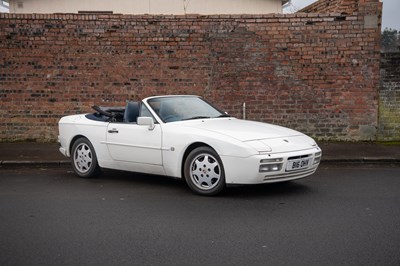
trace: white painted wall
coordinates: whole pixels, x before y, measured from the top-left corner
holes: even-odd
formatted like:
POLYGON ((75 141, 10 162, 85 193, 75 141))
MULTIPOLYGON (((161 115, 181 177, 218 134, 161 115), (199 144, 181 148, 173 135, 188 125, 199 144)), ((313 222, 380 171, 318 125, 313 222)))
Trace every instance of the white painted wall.
POLYGON ((9 11, 9 6, 8 2, 0 0, 0 12, 3 12, 8 13, 9 11))
POLYGON ((10 13, 78 13, 78 11, 113 11, 113 13, 130 14, 215 14, 255 14, 282 13, 282 3, 288 2, 285 0, 112 0, 108 1, 104 0, 10 0, 10 13))

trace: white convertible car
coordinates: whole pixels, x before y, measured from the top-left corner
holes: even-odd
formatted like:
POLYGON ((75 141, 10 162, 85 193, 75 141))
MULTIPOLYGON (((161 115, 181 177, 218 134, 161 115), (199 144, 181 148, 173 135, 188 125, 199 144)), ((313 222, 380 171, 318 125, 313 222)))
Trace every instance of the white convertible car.
POLYGON ((321 150, 313 139, 299 132, 286 128, 264 123, 237 119, 229 116, 198 96, 159 96, 147 98, 140 102, 127 102, 126 107, 117 108, 92 106, 96 113, 66 116, 59 121, 59 133, 60 153, 71 158, 74 171, 79 177, 92 177, 99 173, 100 168, 115 169, 184 178, 189 187, 196 193, 203 195, 216 195, 228 184, 255 184, 288 181, 305 177, 315 172, 321 160, 321 150))

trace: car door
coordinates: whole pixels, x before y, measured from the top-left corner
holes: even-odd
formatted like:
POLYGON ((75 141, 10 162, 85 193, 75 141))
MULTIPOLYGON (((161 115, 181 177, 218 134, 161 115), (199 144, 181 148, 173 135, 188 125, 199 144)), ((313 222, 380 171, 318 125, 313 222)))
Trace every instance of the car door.
POLYGON ((152 130, 148 126, 138 125, 135 123, 109 123, 106 134, 106 141, 110 155, 113 160, 119 161, 136 163, 154 165, 162 165, 162 158, 161 143, 162 135, 161 126, 157 123, 152 130))

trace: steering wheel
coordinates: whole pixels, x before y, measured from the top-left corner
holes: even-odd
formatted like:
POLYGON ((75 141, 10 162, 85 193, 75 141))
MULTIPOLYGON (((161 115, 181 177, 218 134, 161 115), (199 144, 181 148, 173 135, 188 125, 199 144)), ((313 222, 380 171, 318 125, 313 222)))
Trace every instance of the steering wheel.
POLYGON ((171 122, 179 120, 177 119, 178 117, 174 115, 168 115, 162 119, 166 122, 171 122))

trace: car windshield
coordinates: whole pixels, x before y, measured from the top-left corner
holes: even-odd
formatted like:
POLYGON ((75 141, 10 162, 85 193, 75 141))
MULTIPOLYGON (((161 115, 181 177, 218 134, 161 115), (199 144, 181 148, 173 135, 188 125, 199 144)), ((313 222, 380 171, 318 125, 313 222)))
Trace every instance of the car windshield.
POLYGON ((183 96, 179 96, 175 97, 171 96, 172 97, 164 97, 149 99, 147 102, 155 112, 161 119, 164 123, 179 121, 197 119, 201 119, 223 117, 228 116, 202 99, 198 97, 183 96))

